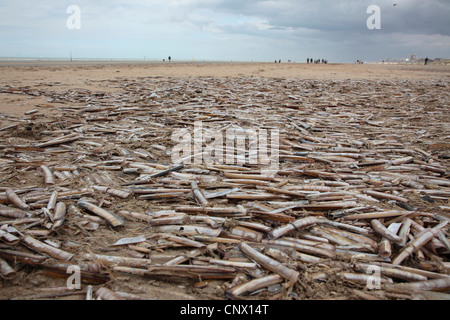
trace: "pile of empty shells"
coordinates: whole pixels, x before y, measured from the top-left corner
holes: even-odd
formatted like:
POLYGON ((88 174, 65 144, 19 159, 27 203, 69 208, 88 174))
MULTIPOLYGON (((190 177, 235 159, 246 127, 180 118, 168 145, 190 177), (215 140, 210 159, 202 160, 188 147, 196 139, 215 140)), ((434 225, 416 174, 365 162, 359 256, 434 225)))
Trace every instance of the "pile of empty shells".
POLYGON ((64 296, 92 299, 150 299, 153 280, 199 299, 394 299, 447 298, 450 287, 449 239, 450 197, 449 161, 450 153, 448 82, 430 80, 424 81, 304 80, 249 77, 231 78, 198 77, 194 78, 144 78, 97 81, 94 85, 106 88, 95 92, 85 89, 59 90, 54 86, 44 88, 3 86, 1 94, 41 96, 49 101, 20 116, 0 114, 0 296, 8 298, 58 298, 64 296), (36 273, 59 282, 59 286, 20 295, 6 294, 22 284, 19 279, 36 273), (267 135, 277 148, 264 149, 260 140, 247 139, 241 145, 225 139, 230 130, 267 135), (221 135, 223 156, 205 157, 211 136, 221 135), (252 158, 252 151, 276 155, 272 175, 263 170, 267 163, 263 157, 252 158), (124 283, 139 278, 140 292, 128 292, 124 283), (73 270, 79 270, 80 286, 69 286, 77 280, 73 270), (260 142, 255 150, 250 143, 260 142))

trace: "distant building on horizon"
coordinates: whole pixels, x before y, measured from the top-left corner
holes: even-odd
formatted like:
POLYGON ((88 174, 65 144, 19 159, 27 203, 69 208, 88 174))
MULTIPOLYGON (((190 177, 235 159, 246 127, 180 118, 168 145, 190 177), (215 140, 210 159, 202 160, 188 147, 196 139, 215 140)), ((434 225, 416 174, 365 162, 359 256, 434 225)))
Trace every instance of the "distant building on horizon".
MULTIPOLYGON (((410 54, 409 58, 389 58, 382 61, 382 63, 393 64, 423 64, 425 61, 425 57, 418 57, 414 54, 410 54)), ((432 62, 434 64, 443 64, 445 65, 450 64, 450 58, 438 58, 440 57, 434 58, 428 57, 428 63, 432 62)))

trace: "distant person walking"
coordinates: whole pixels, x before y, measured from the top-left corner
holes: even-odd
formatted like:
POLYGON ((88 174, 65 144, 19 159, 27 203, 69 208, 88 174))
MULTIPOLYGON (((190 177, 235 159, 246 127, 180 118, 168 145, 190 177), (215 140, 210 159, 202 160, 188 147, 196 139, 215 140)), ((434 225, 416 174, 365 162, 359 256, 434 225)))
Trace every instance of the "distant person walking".
POLYGON ((423 64, 427 65, 429 60, 427 56, 425 59, 425 63, 423 64))
POLYGON ((168 57, 169 62, 171 62, 171 56, 168 57))

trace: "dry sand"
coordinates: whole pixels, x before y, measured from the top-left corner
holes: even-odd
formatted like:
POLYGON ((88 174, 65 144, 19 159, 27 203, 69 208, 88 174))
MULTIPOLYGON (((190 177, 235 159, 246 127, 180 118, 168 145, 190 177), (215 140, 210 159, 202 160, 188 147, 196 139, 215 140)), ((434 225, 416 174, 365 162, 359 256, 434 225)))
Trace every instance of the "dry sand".
MULTIPOLYGON (((450 79, 450 66, 436 65, 424 66, 418 65, 340 64, 314 65, 287 63, 211 63, 207 62, 191 63, 173 63, 75 62, 0 62, 0 88, 22 88, 27 87, 32 90, 40 90, 60 92, 85 89, 94 92, 116 93, 122 91, 121 83, 130 83, 133 79, 137 79, 224 78, 235 79, 243 77, 251 78, 305 80, 360 80, 369 86, 381 82, 390 87, 389 92, 395 92, 396 84, 402 84, 402 90, 408 90, 408 81, 416 83, 432 81, 431 86, 435 86, 437 82, 443 85, 434 91, 447 90, 450 79), (105 85, 114 80, 120 85, 105 85)), ((168 281, 135 277, 120 276, 113 281, 120 283, 118 290, 137 294, 145 298, 166 299, 224 299, 221 281, 212 281, 203 289, 194 289, 190 280, 168 281)), ((40 273, 35 273, 27 266, 19 275, 20 279, 10 281, 0 280, 0 299, 45 297, 46 291, 41 288, 62 287, 66 284, 64 279, 52 279, 40 273)), ((38 108, 41 114, 46 113, 57 119, 59 105, 49 104, 45 95, 15 94, 5 92, 0 94, 0 115, 8 115, 23 116, 25 112, 38 108)), ((341 299, 350 298, 357 299, 362 297, 353 295, 351 290, 339 288, 341 282, 328 283, 327 292, 318 292, 302 298, 341 299)), ((97 246, 107 245, 108 230, 99 230, 96 234, 100 239, 97 246), (101 239, 103 231, 106 238, 101 239)), ((449 131, 443 132, 435 137, 438 143, 442 137, 448 137, 449 131)), ((10 124, 6 116, 0 122, 2 128, 10 124)), ((133 232, 139 232, 139 225, 133 232)), ((416 126, 422 125, 417 121, 416 126)), ((126 232, 120 235, 127 236, 126 232)), ((394 101, 401 99, 397 97, 394 101)))

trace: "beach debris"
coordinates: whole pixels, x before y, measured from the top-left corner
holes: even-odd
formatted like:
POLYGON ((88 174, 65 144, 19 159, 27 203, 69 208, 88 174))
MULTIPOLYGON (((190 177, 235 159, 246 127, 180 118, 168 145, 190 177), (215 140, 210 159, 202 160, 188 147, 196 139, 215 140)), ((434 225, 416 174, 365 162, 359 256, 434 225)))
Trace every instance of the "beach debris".
MULTIPOLYGON (((0 275, 4 282, 34 268, 45 270, 47 275, 67 279, 67 268, 80 267, 84 291, 79 295, 89 299, 115 300, 140 298, 121 291, 122 279, 132 277, 157 279, 170 285, 180 280, 201 298, 212 280, 220 282, 217 299, 239 299, 246 296, 264 299, 323 298, 311 288, 339 283, 341 293, 351 297, 387 299, 393 298, 412 299, 431 290, 449 291, 449 204, 450 197, 448 123, 449 84, 442 80, 400 81, 271 79, 255 77, 217 78, 212 76, 180 78, 121 78, 86 82, 106 89, 103 93, 78 88, 59 92, 54 89, 2 86, 1 94, 43 96, 59 115, 44 116, 39 105, 22 117, 1 114, 0 149, 0 275)), ((54 291, 52 297, 75 293, 54 291)))

